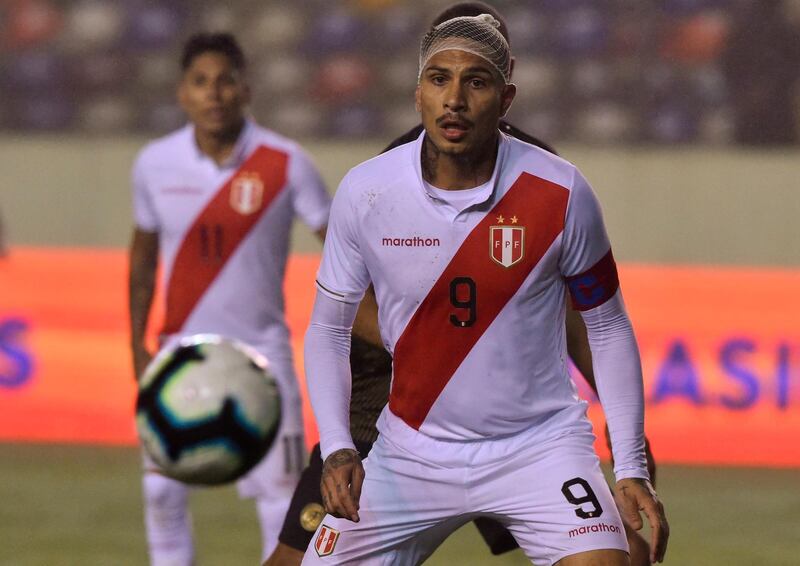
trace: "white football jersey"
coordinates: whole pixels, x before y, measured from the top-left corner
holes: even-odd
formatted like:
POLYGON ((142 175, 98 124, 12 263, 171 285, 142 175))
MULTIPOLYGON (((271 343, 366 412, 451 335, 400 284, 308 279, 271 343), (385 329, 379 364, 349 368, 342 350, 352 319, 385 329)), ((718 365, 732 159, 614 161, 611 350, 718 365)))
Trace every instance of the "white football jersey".
POLYGON ((441 193, 424 184, 419 158, 424 133, 416 140, 357 166, 344 178, 335 197, 318 280, 320 291, 338 301, 357 302, 371 281, 375 285, 382 338, 394 360, 390 401, 378 424, 383 433, 410 427, 435 438, 458 440, 492 438, 528 429, 562 431, 572 423, 579 430, 588 430, 585 409, 568 374, 564 331, 565 291, 569 287, 576 309, 592 309, 617 294, 616 270, 597 198, 574 165, 544 150, 501 134, 496 168, 487 188, 479 187, 464 209, 442 201, 441 193))
POLYGON ((330 199, 320 175, 307 154, 295 143, 248 120, 229 160, 220 166, 198 149, 193 126, 189 125, 146 146, 139 154, 133 169, 134 214, 137 227, 148 232, 158 232, 166 303, 163 335, 165 339, 200 333, 216 333, 242 340, 271 357, 291 358, 288 329, 285 323, 283 285, 291 225, 296 214, 311 230, 318 230, 327 223, 330 199))

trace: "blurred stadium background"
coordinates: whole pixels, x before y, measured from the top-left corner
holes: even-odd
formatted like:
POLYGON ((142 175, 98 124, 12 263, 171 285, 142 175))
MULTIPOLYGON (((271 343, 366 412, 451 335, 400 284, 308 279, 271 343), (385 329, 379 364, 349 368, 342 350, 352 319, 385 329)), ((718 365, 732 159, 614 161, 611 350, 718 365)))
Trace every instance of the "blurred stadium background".
MULTIPOLYGON (((514 124, 554 144, 564 156, 582 168, 601 197, 642 352, 648 405, 647 429, 660 465, 659 490, 667 505, 674 530, 667 565, 794 565, 800 563, 800 294, 800 144, 800 0, 494 0, 509 22, 519 94, 509 117, 514 124)), ((127 177, 134 154, 146 140, 183 124, 174 97, 181 41, 199 29, 234 31, 249 55, 254 114, 261 123, 302 141, 316 159, 332 191, 345 171, 418 122, 412 103, 419 35, 433 14, 450 1, 372 0, 229 1, 193 0, 0 0, 0 398, 0 566, 146 564, 131 413, 134 390, 127 348, 124 250, 131 226, 127 177)), ((194 504, 201 565, 256 563, 259 545, 252 508, 225 489, 198 493, 194 504)), ((306 321, 319 247, 303 229, 295 231, 286 308, 297 347, 306 321)), ((461 529, 430 562, 437 564, 523 564, 521 555, 492 560, 469 529, 461 529)))
MULTIPOLYGON (((180 124, 183 118, 175 104, 173 94, 176 55, 186 35, 197 29, 233 30, 242 38, 252 61, 252 80, 258 94, 253 113, 265 122, 298 136, 333 138, 390 137, 416 119, 407 103, 416 75, 416 50, 421 29, 442 1, 375 0, 271 2, 244 0, 226 3, 209 0, 3 0, 0 16, 0 44, 3 48, 0 88, 4 102, 0 130, 72 134, 163 133, 180 124)), ((800 15, 800 2, 790 0, 778 14, 768 17, 770 0, 500 0, 494 3, 506 14, 517 60, 515 79, 521 90, 513 111, 518 124, 556 142, 571 140, 599 144, 728 144, 736 139, 737 111, 747 111, 745 97, 763 88, 789 97, 788 87, 797 76, 797 44, 790 38, 800 15)), ((788 122, 762 134, 786 142, 798 139, 788 122)), ((773 99, 761 112, 780 112, 779 100, 773 99)))

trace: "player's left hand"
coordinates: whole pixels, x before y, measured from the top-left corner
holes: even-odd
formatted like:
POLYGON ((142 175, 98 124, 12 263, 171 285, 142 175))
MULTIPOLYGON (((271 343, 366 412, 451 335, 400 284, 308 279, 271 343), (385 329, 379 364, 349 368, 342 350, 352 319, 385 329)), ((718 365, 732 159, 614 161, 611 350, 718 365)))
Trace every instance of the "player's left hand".
POLYGON ((650 562, 663 562, 669 536, 669 527, 663 506, 651 484, 648 480, 640 478, 628 478, 617 481, 614 491, 614 497, 623 519, 627 524, 637 530, 641 529, 643 525, 640 511, 644 513, 647 518, 651 528, 651 546, 650 562))
POLYGON ((345 518, 355 522, 360 520, 358 513, 361 490, 365 474, 358 451, 350 449, 342 449, 334 452, 327 457, 323 465, 320 488, 325 508, 328 513, 336 517, 345 518))

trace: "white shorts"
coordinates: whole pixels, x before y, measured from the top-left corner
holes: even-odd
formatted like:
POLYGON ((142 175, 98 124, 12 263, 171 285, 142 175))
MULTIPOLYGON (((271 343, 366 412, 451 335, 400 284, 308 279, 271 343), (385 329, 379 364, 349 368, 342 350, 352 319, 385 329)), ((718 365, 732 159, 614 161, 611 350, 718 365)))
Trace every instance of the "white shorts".
POLYGON ((617 549, 627 552, 628 548, 623 525, 593 448, 594 436, 590 433, 571 433, 543 442, 524 432, 514 436, 496 440, 469 443, 438 441, 419 435, 417 448, 411 451, 406 441, 402 447, 381 435, 364 464, 366 475, 360 502, 359 523, 326 515, 305 554, 303 564, 417 564, 425 560, 451 532, 477 516, 489 516, 505 524, 534 565, 550 565, 569 555, 596 549, 617 549), (435 462, 421 458, 421 454, 435 455, 435 462))
MULTIPOLYGON (((237 481, 237 489, 241 498, 290 499, 308 458, 307 450, 305 445, 302 412, 302 402, 297 391, 295 375, 291 359, 283 359, 273 356, 268 358, 271 366, 277 377, 281 391, 281 423, 273 445, 261 461, 249 472, 237 481)), ((144 451, 143 466, 145 471, 158 471, 158 466, 144 451)))

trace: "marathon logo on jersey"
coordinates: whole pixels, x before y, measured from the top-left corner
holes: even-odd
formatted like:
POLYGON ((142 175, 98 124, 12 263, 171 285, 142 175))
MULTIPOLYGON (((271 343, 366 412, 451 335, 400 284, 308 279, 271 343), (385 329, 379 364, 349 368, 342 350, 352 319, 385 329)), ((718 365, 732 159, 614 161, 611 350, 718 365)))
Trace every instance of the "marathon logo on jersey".
POLYGON ((592 525, 584 526, 570 530, 568 534, 570 538, 586 534, 593 533, 608 532, 620 534, 621 530, 619 526, 605 523, 600 523, 592 525))
POLYGON ((259 174, 254 172, 241 172, 232 182, 230 196, 230 204, 233 209, 243 215, 248 215, 260 210, 263 199, 264 186, 259 174))
MULTIPOLYGON (((490 227, 490 257, 497 263, 507 268, 512 266, 520 261, 524 255, 524 246, 525 228, 521 226, 496 225, 490 227)), ((497 217, 498 223, 502 224, 506 219, 501 215, 497 217)), ((510 218, 512 224, 516 224, 518 220, 515 215, 510 218)))
POLYGON ((340 534, 339 531, 323 524, 320 528, 315 544, 315 549, 319 557, 327 556, 333 553, 335 546, 340 534))
POLYGON ((417 236, 412 237, 401 238, 393 237, 382 237, 382 246, 389 247, 439 247, 441 244, 439 238, 429 238, 417 236))

